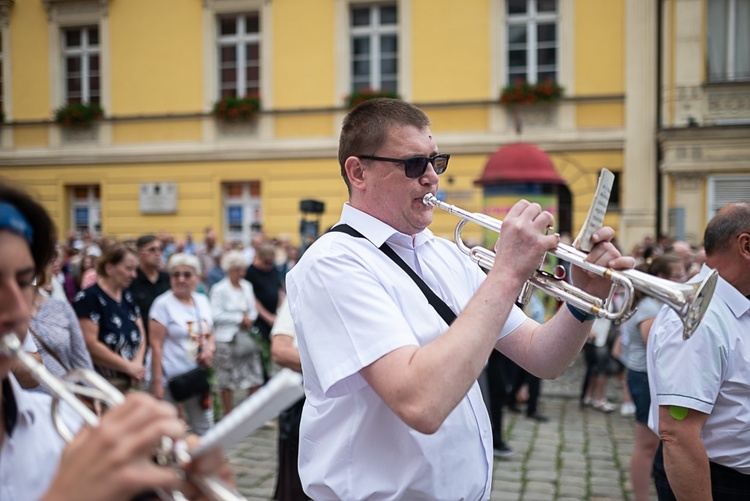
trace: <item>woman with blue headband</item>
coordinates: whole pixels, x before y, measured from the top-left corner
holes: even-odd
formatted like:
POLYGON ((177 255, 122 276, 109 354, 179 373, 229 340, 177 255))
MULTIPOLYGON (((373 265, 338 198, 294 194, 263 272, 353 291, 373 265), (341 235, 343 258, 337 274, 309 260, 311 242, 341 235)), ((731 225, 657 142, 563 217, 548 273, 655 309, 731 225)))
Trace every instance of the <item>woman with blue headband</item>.
MULTIPOLYGON (((22 392, 10 371, 16 362, 10 355, 0 352, 0 497, 3 501, 54 500, 128 500, 140 493, 153 489, 177 490, 199 498, 195 489, 184 481, 173 468, 158 466, 150 460, 154 447, 165 436, 175 439, 184 438, 185 426, 171 405, 157 401, 144 393, 139 392, 127 395, 125 403, 108 411, 97 428, 81 427, 80 419, 71 413, 62 413, 68 425, 81 428, 74 440, 68 446, 57 434, 50 418, 51 399, 47 394, 22 392)), ((12 187, 0 180, 0 338, 15 333, 22 341, 27 332, 34 293, 34 278, 49 263, 53 255, 55 236, 54 226, 44 208, 19 189, 12 187)), ((230 476, 227 465, 218 453, 187 466, 194 472, 207 473, 207 469, 226 477, 230 476)))

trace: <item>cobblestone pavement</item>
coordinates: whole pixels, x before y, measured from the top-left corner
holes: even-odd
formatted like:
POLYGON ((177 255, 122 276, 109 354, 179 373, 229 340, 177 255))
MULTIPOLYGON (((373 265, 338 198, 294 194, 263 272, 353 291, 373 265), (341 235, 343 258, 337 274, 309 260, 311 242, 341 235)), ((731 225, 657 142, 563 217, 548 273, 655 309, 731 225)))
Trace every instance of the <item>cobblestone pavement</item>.
MULTIPOLYGON (((505 413, 506 439, 516 454, 508 459, 495 460, 491 500, 548 501, 604 501, 633 499, 629 479, 629 462, 634 440, 634 417, 621 417, 619 410, 606 414, 590 408, 579 408, 579 395, 584 369, 583 357, 579 357, 556 381, 542 381, 540 413, 549 417, 549 422, 541 423, 521 415, 505 413)), ((276 426, 272 421, 226 453, 234 468, 240 492, 250 500, 269 500, 273 494, 276 471, 276 426)), ((608 396, 611 402, 622 402, 622 384, 614 378, 608 385, 608 396)), ((652 488, 652 499, 657 498, 652 488)))

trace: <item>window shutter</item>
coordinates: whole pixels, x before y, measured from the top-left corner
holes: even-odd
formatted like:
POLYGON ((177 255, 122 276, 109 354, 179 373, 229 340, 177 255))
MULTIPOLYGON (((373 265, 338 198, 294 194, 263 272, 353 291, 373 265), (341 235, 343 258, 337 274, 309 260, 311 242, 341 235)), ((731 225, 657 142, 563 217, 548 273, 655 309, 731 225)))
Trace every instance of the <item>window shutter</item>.
POLYGON ((709 218, 713 217, 718 210, 729 203, 741 201, 746 202, 750 202, 750 176, 728 176, 726 177, 712 177, 710 180, 710 191, 709 196, 711 202, 709 208, 709 218))

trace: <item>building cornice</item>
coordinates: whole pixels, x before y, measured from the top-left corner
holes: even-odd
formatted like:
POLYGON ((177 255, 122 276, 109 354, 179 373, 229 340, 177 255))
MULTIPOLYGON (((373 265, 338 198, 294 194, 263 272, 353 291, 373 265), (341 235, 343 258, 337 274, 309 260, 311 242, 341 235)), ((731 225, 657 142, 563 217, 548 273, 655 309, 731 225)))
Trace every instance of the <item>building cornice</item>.
MULTIPOLYGON (((21 149, 6 152, 0 151, 0 165, 8 167, 23 166, 27 167, 40 166, 48 167, 74 165, 113 165, 141 163, 196 163, 234 161, 268 161, 298 159, 314 159, 329 158, 336 161, 338 142, 335 138, 310 140, 236 141, 229 140, 212 143, 192 143, 127 146, 79 146, 67 145, 59 148, 21 149)), ((614 130, 595 133, 562 133, 558 131, 521 137, 489 134, 480 135, 465 133, 440 133, 440 149, 453 154, 472 155, 492 154, 503 145, 519 141, 532 142, 547 152, 622 150, 624 143, 623 132, 614 130)))

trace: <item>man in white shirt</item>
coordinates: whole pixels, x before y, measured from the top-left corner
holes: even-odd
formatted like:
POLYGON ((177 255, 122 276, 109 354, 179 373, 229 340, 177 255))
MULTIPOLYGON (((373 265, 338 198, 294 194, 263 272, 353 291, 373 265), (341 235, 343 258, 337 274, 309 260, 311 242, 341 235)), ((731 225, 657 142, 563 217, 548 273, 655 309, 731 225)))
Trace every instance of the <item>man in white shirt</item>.
MULTIPOLYGON (((339 146, 339 164, 350 196, 340 219, 365 238, 330 231, 315 242, 288 275, 289 302, 298 337, 306 395, 300 433, 300 474, 306 494, 315 499, 428 499, 433 500, 490 499, 492 463, 492 438, 488 415, 476 381, 495 347, 537 376, 554 377, 561 373, 582 347, 591 328, 588 315, 565 307, 542 327, 513 305, 523 284, 536 269, 544 252, 558 245, 559 236, 545 234, 555 219, 537 205, 522 200, 510 210, 497 244, 496 266, 486 275, 450 242, 436 238, 428 229, 434 210, 421 202, 425 194, 438 192, 438 175, 446 170, 449 156, 439 154, 426 116, 414 106, 396 99, 374 99, 357 106, 344 120, 339 146), (377 247, 386 242, 459 317, 449 326, 433 308, 411 278, 377 247)), ((614 232, 608 227, 595 232, 589 261, 618 268, 632 267, 632 259, 622 257, 610 242, 614 232)), ((605 297, 611 283, 574 269, 573 282, 592 293, 605 297)))
POLYGON ((650 427, 661 436, 662 445, 654 464, 655 481, 661 499, 700 500, 710 499, 721 500, 747 499, 750 488, 750 376, 750 277, 750 203, 731 203, 721 209, 706 227, 704 238, 707 260, 700 272, 692 281, 701 281, 713 268, 719 272, 719 279, 712 299, 701 323, 690 339, 683 341, 681 322, 673 311, 663 307, 655 320, 649 335, 647 353, 651 398, 650 427))

